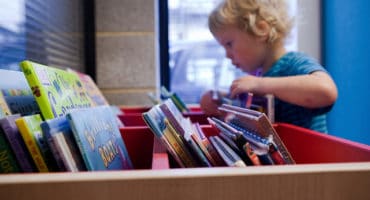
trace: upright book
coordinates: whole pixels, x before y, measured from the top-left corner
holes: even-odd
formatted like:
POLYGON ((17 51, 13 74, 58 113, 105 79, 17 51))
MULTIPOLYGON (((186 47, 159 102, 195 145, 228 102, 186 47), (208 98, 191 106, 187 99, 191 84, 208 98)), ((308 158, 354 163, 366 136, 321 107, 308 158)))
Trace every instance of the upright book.
POLYGON ((133 167, 123 139, 118 128, 116 118, 112 112, 111 108, 108 106, 98 106, 96 107, 73 110, 66 115, 72 130, 73 134, 88 171, 103 170, 111 170, 132 169, 133 167))
POLYGON ((21 170, 18 164, 15 156, 11 148, 1 127, 0 128, 0 173, 14 173, 21 172, 21 170))
POLYGON ((94 81, 89 75, 81 72, 76 71, 72 69, 69 68, 66 70, 74 73, 78 75, 87 93, 90 97, 93 102, 96 106, 103 105, 109 105, 108 101, 106 99, 94 81))
POLYGON ((19 71, 7 70, 0 69, 0 115, 21 114, 22 116, 26 115, 30 115, 40 113, 38 105, 35 98, 32 94, 32 92, 29 86, 23 73, 19 71))
POLYGON ((45 138, 40 126, 42 120, 40 114, 36 114, 34 115, 30 115, 21 117, 15 120, 15 122, 30 154, 39 172, 45 172, 56 171, 58 170, 56 166, 55 161, 51 153, 51 151, 45 140, 45 138))
POLYGON ((19 114, 14 114, 16 115, 11 115, 4 118, 0 119, 0 125, 2 129, 3 130, 8 142, 11 147, 19 165, 19 166, 23 172, 33 172, 37 171, 37 170, 32 159, 30 154, 21 135, 20 136, 19 130, 15 123, 15 120, 21 117, 19 114))
POLYGON ((63 116, 70 110, 73 109, 90 107, 93 105, 91 99, 87 94, 78 76, 74 73, 60 69, 47 66, 29 61, 22 61, 20 64, 22 70, 33 93, 40 108, 42 116, 46 119, 51 119, 56 117, 63 116))
POLYGON ((85 171, 86 168, 74 137, 70 126, 66 117, 67 116, 58 117, 53 119, 47 120, 41 123, 41 127, 48 145, 50 148, 53 155, 58 166, 60 171, 71 171, 69 172, 85 171))

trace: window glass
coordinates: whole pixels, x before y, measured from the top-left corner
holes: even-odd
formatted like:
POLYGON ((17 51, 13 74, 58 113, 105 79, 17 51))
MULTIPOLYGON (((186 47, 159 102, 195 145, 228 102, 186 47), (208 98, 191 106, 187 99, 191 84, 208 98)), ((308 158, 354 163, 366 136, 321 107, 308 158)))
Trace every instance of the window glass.
MULTIPOLYGON (((212 10, 221 0, 168 0, 169 18, 169 51, 170 85, 171 91, 176 93, 187 103, 198 103, 203 92, 210 89, 224 90, 228 90, 230 83, 237 77, 244 74, 231 64, 230 60, 226 58, 224 50, 213 37, 208 28, 208 15, 212 10)), ((296 43, 295 30, 293 30, 292 35, 288 40, 287 48, 290 50, 296 50, 297 46, 296 43)), ((295 13, 296 4, 296 0, 290 0, 291 13, 295 13)))

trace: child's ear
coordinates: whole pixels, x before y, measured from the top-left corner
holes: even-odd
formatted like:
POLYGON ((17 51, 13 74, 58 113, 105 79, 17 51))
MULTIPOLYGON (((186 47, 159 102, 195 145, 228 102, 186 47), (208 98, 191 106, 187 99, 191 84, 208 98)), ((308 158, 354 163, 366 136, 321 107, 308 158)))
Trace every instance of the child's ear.
POLYGON ((268 41, 269 37, 270 30, 271 28, 270 26, 266 21, 262 20, 257 23, 257 27, 259 31, 259 35, 261 40, 264 41, 268 41))

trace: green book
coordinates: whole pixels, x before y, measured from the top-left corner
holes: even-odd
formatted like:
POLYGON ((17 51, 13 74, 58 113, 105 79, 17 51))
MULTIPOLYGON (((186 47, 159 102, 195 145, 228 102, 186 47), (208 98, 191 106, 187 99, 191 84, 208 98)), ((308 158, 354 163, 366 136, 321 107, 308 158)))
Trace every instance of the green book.
POLYGON ((20 66, 23 72, 40 108, 41 113, 45 120, 66 115, 69 110, 73 109, 90 107, 93 105, 91 98, 87 94, 78 76, 74 73, 40 64, 26 60, 20 63, 20 66))

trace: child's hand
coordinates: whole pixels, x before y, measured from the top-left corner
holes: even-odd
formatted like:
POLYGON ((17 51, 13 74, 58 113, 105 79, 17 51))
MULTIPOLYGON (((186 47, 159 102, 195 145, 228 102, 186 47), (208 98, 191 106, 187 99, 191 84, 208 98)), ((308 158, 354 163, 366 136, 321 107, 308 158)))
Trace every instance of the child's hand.
POLYGON ((263 78, 254 76, 251 75, 247 75, 233 81, 230 87, 230 98, 236 98, 239 94, 246 93, 250 92, 256 94, 260 94, 259 90, 258 92, 258 87, 263 78))

